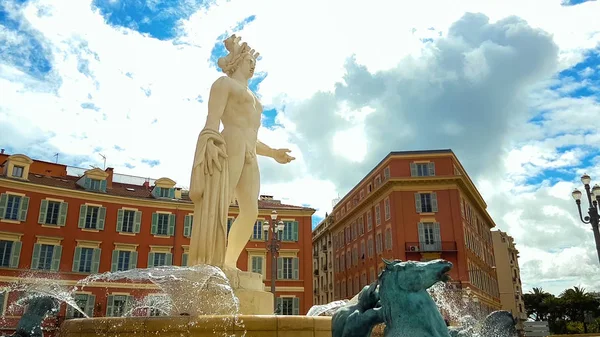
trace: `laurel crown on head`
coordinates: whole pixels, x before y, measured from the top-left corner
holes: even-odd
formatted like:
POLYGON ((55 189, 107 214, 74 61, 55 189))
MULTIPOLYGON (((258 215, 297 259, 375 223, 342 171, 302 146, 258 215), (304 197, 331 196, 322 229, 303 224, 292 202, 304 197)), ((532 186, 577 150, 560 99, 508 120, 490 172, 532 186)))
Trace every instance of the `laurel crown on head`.
POLYGON ((240 61, 246 56, 249 55, 256 60, 260 54, 253 49, 250 48, 246 42, 240 43, 241 38, 234 34, 227 38, 224 42, 225 47, 229 53, 227 56, 218 59, 218 65, 224 73, 230 76, 234 73, 238 66, 240 61))

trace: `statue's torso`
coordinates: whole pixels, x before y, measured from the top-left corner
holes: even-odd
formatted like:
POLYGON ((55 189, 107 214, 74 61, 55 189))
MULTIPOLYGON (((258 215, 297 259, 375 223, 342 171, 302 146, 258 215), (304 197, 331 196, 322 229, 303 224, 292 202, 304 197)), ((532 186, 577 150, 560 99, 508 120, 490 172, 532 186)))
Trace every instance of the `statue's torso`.
POLYGON ((227 81, 229 88, 229 95, 225 109, 221 119, 224 127, 223 134, 227 141, 236 141, 232 138, 241 138, 249 144, 256 144, 258 130, 261 124, 262 105, 250 89, 242 85, 231 79, 227 81))

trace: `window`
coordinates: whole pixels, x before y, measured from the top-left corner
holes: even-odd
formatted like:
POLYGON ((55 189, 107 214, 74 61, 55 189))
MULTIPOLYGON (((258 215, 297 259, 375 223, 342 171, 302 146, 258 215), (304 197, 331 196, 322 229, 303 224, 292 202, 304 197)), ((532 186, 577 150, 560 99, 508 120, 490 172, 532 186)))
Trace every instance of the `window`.
POLYGON ((106 209, 105 207, 94 206, 88 205, 81 205, 80 208, 79 222, 78 227, 84 229, 103 230, 104 228, 106 209))
POLYGON ((378 203, 379 204, 375 205, 375 222, 376 226, 379 226, 381 223, 380 205, 379 203, 378 203))
POLYGON ((370 210, 367 213, 367 231, 373 230, 372 229, 373 225, 372 224, 372 214, 370 210))
POLYGON ((255 273, 263 274, 263 256, 252 256, 251 259, 251 271, 255 273))
POLYGON ((170 189, 166 188, 161 188, 159 193, 159 197, 164 198, 169 198, 170 196, 170 189))
POLYGON ((415 204, 417 213, 425 213, 438 212, 437 192, 433 192, 431 193, 415 193, 415 204))
POLYGON ((352 258, 351 251, 349 248, 346 252, 346 265, 349 270, 352 266, 352 258))
MULTIPOLYGON (((193 214, 187 214, 189 215, 185 215, 184 222, 184 228, 183 233, 184 237, 186 237, 190 238, 192 233, 193 218, 193 214)), ((229 220, 228 223, 229 225, 229 220)))
POLYGON ((357 246, 354 246, 352 250, 352 262, 354 266, 358 265, 358 250, 357 246))
POLYGON ((367 243, 368 257, 370 258, 374 256, 373 238, 374 237, 370 236, 369 237, 367 241, 367 243))
POLYGON ((188 259, 189 253, 185 252, 183 253, 182 254, 182 261, 181 266, 188 266, 188 259))
POLYGON ((356 220, 352 225, 352 240, 356 240, 356 239, 358 236, 358 224, 356 220))
POLYGON ((17 221, 25 221, 27 214, 29 199, 29 197, 24 197, 19 195, 9 194, 4 193, 0 195, 0 219, 3 219, 17 221))
POLYGON ((293 297, 279 297, 281 298, 277 298, 277 310, 280 315, 299 315, 300 311, 299 310, 299 298, 293 297))
POLYGON ((169 214, 158 214, 158 219, 157 226, 156 235, 168 235, 169 223, 169 214))
POLYGON ((106 317, 122 317, 130 311, 131 307, 131 296, 127 295, 109 295, 107 299, 107 312, 106 317))
POLYGON ((284 241, 293 242, 297 242, 298 240, 298 222, 296 221, 284 221, 284 228, 283 232, 279 232, 279 236, 280 240, 284 241))
POLYGON ((411 172, 411 176, 415 177, 434 176, 435 176, 435 165, 432 161, 428 163, 411 163, 410 166, 411 172))
POLYGON ((384 211, 385 221, 390 220, 391 216, 390 204, 390 200, 389 197, 386 197, 384 201, 384 211))
POLYGON ((379 187, 381 184, 381 176, 379 175, 377 175, 375 179, 374 187, 375 185, 375 187, 379 187))
POLYGON ((370 182, 367 186, 367 193, 373 192, 372 191, 372 185, 370 182))
POLYGON ((298 258, 286 257, 279 257, 278 260, 278 279, 299 279, 299 267, 298 258))
POLYGON ((350 243, 351 241, 351 233, 349 225, 348 227, 345 227, 345 234, 346 244, 350 243))
POLYGON ((391 250, 392 248, 392 232, 391 228, 386 228, 385 233, 385 249, 387 250, 391 250))
POLYGON ((383 173, 384 177, 384 181, 389 179, 390 177, 390 169, 389 167, 385 167, 383 173))
POLYGON ((366 247, 365 242, 363 239, 360 244, 360 259, 363 260, 365 259, 366 247))
POLYGON ((360 236, 363 236, 365 232, 364 223, 364 217, 362 215, 358 218, 357 222, 358 226, 358 231, 360 236))
POLYGON ((24 171, 24 167, 22 166, 15 166, 17 165, 13 166, 12 175, 12 177, 21 178, 23 177, 24 171))
POLYGON ((141 224, 141 218, 142 212, 133 210, 123 209, 119 209, 117 217, 117 231, 125 233, 139 233, 141 224))
POLYGON ((377 254, 381 254, 383 252, 382 241, 382 233, 380 232, 379 231, 376 235, 376 250, 377 254))
POLYGON ((175 214, 159 213, 153 213, 152 215, 151 234, 159 236, 173 236, 175 229, 175 214))
POLYGON ((440 251, 442 247, 441 246, 440 223, 419 223, 418 229, 419 231, 419 247, 421 251, 440 251))
POLYGON ((261 220, 257 220, 254 225, 253 230, 252 236, 252 240, 263 240, 263 221, 261 220))
POLYGON ((361 201, 364 197, 364 189, 361 189, 359 193, 359 198, 361 201))
MULTIPOLYGON (((89 294, 75 294, 74 300, 80 310, 84 312, 88 317, 93 317, 93 312, 95 301, 95 295, 89 294)), ((82 318, 85 316, 78 310, 77 310, 71 306, 67 304, 66 318, 82 318)))
POLYGON ((113 272, 120 271, 124 271, 137 268, 138 253, 136 251, 122 250, 117 249, 112 251, 112 256, 111 271, 113 272))
POLYGON ((344 271, 345 269, 345 253, 341 253, 339 262, 340 264, 340 271, 344 271))
POLYGON ((64 202, 47 200, 42 200, 41 203, 39 216, 38 223, 45 225, 65 226, 68 206, 68 204, 64 202))
POLYGON ((34 269, 43 270, 52 270, 53 268, 54 248, 57 246, 45 244, 36 244, 34 247, 34 258, 36 255, 35 248, 38 248, 38 255, 37 264, 34 269))
POLYGON ((16 241, 0 240, 0 267, 17 268, 19 261, 21 248, 22 244, 20 241, 16 241))
POLYGON ((155 267, 161 266, 170 265, 167 258, 167 253, 152 253, 153 255, 153 261, 152 266, 155 267))
MULTIPOLYGON (((74 271, 81 272, 90 273, 92 270, 92 264, 94 249, 92 248, 86 248, 76 247, 79 248, 79 268, 74 271)), ((77 252, 74 257, 77 258, 77 252)))
POLYGON ((144 305, 146 308, 146 315, 150 317, 154 317, 165 316, 171 311, 172 307, 172 303, 168 296, 161 294, 153 294, 145 297, 144 300, 144 305))

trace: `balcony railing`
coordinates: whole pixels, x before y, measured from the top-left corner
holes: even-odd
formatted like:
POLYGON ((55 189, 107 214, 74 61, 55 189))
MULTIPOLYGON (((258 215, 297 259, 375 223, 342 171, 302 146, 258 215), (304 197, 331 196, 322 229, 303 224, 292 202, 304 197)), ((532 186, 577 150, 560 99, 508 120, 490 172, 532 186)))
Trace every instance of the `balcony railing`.
POLYGON ((426 243, 418 242, 406 242, 405 246, 406 252, 450 252, 457 251, 457 246, 455 241, 431 241, 426 243))

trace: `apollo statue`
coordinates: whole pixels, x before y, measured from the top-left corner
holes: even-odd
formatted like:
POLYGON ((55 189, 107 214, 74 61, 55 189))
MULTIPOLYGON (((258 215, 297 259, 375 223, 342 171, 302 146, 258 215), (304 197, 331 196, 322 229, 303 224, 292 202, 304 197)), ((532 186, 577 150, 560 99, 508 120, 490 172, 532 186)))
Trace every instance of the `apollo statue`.
POLYGON ((257 155, 269 157, 282 164, 288 163, 296 158, 289 155, 290 149, 273 149, 256 138, 261 124, 262 105, 254 94, 248 87, 248 81, 252 78, 259 53, 249 47, 245 42, 240 45, 240 37, 233 35, 224 41, 228 54, 218 60, 218 65, 226 75, 219 78, 212 84, 208 104, 208 111, 206 123, 198 138, 192 170, 189 195, 194 204, 194 213, 188 261, 189 265, 205 264, 235 269, 238 258, 252 233, 258 214, 258 201, 260 185, 260 176, 257 155), (237 200, 239 213, 227 235, 227 218, 229 206, 233 200, 237 200), (224 129, 219 133, 221 121, 224 129))

